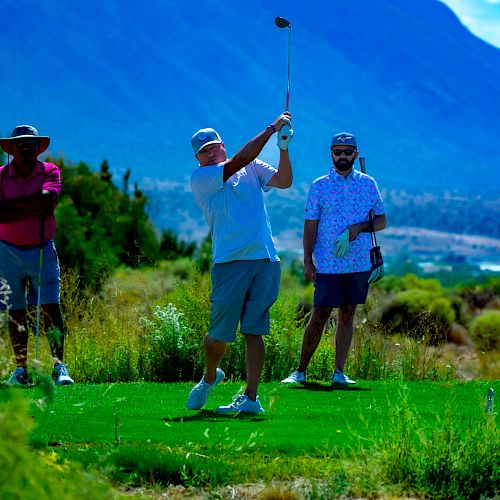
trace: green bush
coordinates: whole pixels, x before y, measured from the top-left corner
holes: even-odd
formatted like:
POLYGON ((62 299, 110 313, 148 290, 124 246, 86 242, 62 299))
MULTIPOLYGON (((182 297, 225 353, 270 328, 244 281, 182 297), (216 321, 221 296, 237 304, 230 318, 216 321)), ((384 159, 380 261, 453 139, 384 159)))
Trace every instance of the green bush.
POLYGON ((455 319, 456 315, 450 300, 437 290, 409 289, 395 294, 383 312, 381 318, 382 324, 390 324, 396 332, 405 332, 409 335, 418 338, 426 337, 431 343, 439 343, 446 340, 447 335, 450 325, 455 319))
POLYGON ((385 277, 384 279, 377 283, 377 288, 386 292, 394 293, 410 289, 426 290, 432 292, 442 292, 443 288, 437 279, 421 278, 413 274, 406 274, 403 276, 399 276, 392 274, 385 277))
POLYGON ((147 199, 137 187, 130 193, 126 181, 122 190, 115 185, 109 172, 109 163, 104 159, 99 173, 92 171, 83 161, 75 165, 65 162, 63 157, 47 159, 60 166, 63 190, 56 211, 58 229, 55 239, 61 264, 65 267, 73 268, 79 272, 85 284, 89 284, 98 289, 119 265, 126 265, 134 268, 143 265, 149 265, 155 262, 159 256, 160 245, 153 226, 146 212, 147 199))
POLYGON ((498 350, 500 345, 500 311, 494 310, 487 310, 475 318, 471 323, 470 330, 472 336, 476 344, 480 349, 485 351, 498 350))
POLYGON ((33 426, 33 421, 29 413, 29 403, 24 397, 12 390, 5 389, 2 395, 3 401, 0 405, 0 434, 2 438, 0 449, 0 498, 16 500, 42 500, 56 498, 70 500, 77 498, 113 498, 117 497, 109 485, 96 476, 82 471, 80 465, 60 459, 53 451, 32 451, 26 446, 28 434, 33 426))
POLYGON ((143 340, 142 355, 140 359, 142 366, 140 370, 144 375, 145 381, 166 382, 174 382, 192 379, 195 373, 201 371, 203 359, 200 355, 201 347, 199 340, 186 323, 183 313, 179 312, 173 304, 168 304, 165 308, 155 307, 151 319, 141 317, 141 324, 143 328, 143 340))

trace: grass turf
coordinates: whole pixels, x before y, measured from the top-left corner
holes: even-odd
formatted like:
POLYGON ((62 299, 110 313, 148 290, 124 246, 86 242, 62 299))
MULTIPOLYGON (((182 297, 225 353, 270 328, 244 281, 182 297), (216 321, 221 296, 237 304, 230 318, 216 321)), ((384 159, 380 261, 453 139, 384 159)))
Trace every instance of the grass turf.
POLYGON ((363 382, 350 389, 333 389, 325 383, 308 383, 304 385, 287 386, 277 383, 261 384, 259 394, 266 413, 255 415, 222 415, 215 412, 217 405, 227 404, 242 387, 242 383, 226 382, 213 391, 204 410, 190 412, 185 406, 192 383, 79 384, 57 388, 52 403, 43 404, 43 391, 38 388, 24 391, 25 396, 33 400, 32 412, 36 425, 29 442, 34 448, 55 450, 60 457, 80 462, 87 467, 100 469, 117 482, 131 484, 154 484, 215 485, 283 479, 332 477, 339 472, 341 463, 369 456, 377 443, 397 440, 404 431, 394 417, 398 410, 406 405, 412 420, 406 423, 429 437, 446 422, 446 414, 451 415, 456 437, 463 435, 484 416, 486 393, 490 386, 499 394, 500 382, 475 381, 471 382, 363 382))
MULTIPOLYGON (((186 399, 192 384, 161 384, 145 383, 98 385, 84 384, 58 388, 54 401, 46 410, 35 410, 37 441, 71 444, 76 443, 115 444, 118 436, 121 442, 163 443, 173 447, 190 443, 209 446, 229 437, 238 443, 246 443, 250 435, 257 431, 261 444, 284 453, 308 452, 324 448, 331 450, 349 449, 358 443, 359 439, 370 440, 381 435, 390 410, 399 406, 404 393, 422 422, 431 428, 438 417, 444 415, 445 404, 450 404, 457 420, 466 420, 483 412, 487 388, 493 386, 499 394, 500 383, 477 382, 459 383, 415 382, 406 383, 388 382, 364 382, 348 390, 334 390, 325 384, 311 383, 291 387, 277 383, 261 384, 260 399, 266 411, 264 415, 221 415, 214 411, 218 405, 227 404, 242 385, 228 382, 214 390, 202 411, 190 411, 185 408, 186 399)), ((35 388, 31 394, 35 400, 41 397, 35 388)))

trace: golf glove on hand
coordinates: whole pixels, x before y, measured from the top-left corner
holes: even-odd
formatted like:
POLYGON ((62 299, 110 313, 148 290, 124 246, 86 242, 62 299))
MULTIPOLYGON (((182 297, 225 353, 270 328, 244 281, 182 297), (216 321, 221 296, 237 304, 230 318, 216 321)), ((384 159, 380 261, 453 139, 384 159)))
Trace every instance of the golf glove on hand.
POLYGON ((293 137, 293 130, 291 127, 291 122, 288 120, 283 120, 287 123, 281 127, 283 128, 278 131, 277 142, 278 147, 283 150, 287 150, 289 144, 293 137))
POLYGON ((348 254, 349 248, 349 229, 346 229, 334 243, 334 255, 337 257, 343 257, 348 254))

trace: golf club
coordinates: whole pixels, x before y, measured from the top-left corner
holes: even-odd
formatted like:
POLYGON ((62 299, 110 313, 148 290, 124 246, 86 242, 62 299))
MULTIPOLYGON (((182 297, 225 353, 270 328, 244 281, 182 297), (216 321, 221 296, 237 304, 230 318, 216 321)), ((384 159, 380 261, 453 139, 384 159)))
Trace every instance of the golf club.
POLYGON ((494 392, 493 388, 490 387, 488 390, 486 400, 486 406, 485 411, 488 413, 494 413, 494 392))
POLYGON ((38 364, 39 344, 39 334, 41 310, 41 295, 42 277, 43 255, 44 238, 45 228, 45 216, 42 214, 41 223, 40 245, 39 254, 38 276, 37 293, 37 302, 36 319, 35 342, 35 363, 38 364))
MULTIPOLYGON (((372 272, 368 281, 369 284, 375 283, 384 277, 383 257, 382 256, 380 246, 377 245, 376 237, 373 222, 373 213, 371 209, 369 212, 369 227, 371 235, 372 241, 372 247, 370 251, 371 270, 372 272)), ((359 157, 360 166, 362 173, 366 174, 365 159, 364 157, 359 157)))
POLYGON ((290 79, 291 57, 291 23, 287 20, 281 17, 275 17, 275 23, 278 28, 288 28, 288 73, 287 86, 286 103, 285 110, 287 111, 289 110, 290 90, 290 79))

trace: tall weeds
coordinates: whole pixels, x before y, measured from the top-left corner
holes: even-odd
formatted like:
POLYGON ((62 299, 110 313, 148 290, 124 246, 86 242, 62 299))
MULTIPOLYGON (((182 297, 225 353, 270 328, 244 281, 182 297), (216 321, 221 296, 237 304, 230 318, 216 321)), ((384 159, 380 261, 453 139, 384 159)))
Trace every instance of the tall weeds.
MULTIPOLYGON (((421 426, 418 413, 409 405, 407 389, 403 388, 400 395, 400 405, 392 410, 390 418, 385 425, 383 436, 370 451, 365 453, 363 463, 356 472, 365 479, 356 478, 352 483, 365 484, 368 492, 380 490, 380 484, 388 485, 393 494, 407 494, 437 499, 465 499, 494 498, 500 492, 500 437, 493 414, 485 414, 480 403, 467 420, 457 420, 451 411, 452 406, 448 401, 443 418, 436 416, 436 425, 430 430, 421 426)), ((363 494, 362 490, 354 494, 363 494)))
MULTIPOLYGON (((68 271, 63 275, 61 295, 67 334, 65 359, 72 375, 78 382, 159 381, 195 380, 202 376, 204 363, 203 340, 210 326, 210 275, 196 271, 194 264, 187 261, 170 268, 166 267, 152 271, 117 272, 112 280, 97 294, 82 286, 77 275, 68 271)), ((423 321, 410 336, 394 335, 389 328, 371 319, 373 304, 369 302, 367 306, 358 308, 354 338, 346 369, 352 377, 367 380, 390 379, 414 380, 451 378, 454 374, 454 368, 440 361, 440 348, 429 344, 432 326, 423 321)), ((266 355, 262 376, 263 381, 280 380, 298 365, 304 328, 309 316, 300 308, 304 301, 305 288, 285 270, 279 298, 271 310, 271 332, 265 337, 266 355)), ((321 380, 328 380, 333 369, 336 313, 334 312, 308 369, 309 376, 321 380)), ((239 333, 221 363, 228 378, 237 380, 245 378, 245 340, 239 333)), ((4 319, 3 334, 0 338, 0 355, 9 360, 13 359, 4 319)), ((47 343, 42 341, 39 358, 49 366, 50 354, 47 343)), ((31 338, 29 349, 32 357, 34 343, 31 338)), ((12 360, 3 365, 12 368, 12 360)))

